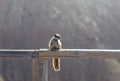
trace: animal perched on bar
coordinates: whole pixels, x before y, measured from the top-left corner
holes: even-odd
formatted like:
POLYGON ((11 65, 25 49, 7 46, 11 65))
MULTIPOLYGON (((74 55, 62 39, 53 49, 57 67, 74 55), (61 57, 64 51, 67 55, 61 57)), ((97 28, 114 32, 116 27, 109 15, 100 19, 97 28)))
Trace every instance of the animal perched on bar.
MULTIPOLYGON (((50 50, 55 52, 61 49, 62 47, 61 39, 61 35, 59 34, 55 34, 55 36, 54 34, 50 40, 48 45, 50 50)), ((52 63, 54 71, 60 71, 60 58, 56 57, 52 59, 52 63)))

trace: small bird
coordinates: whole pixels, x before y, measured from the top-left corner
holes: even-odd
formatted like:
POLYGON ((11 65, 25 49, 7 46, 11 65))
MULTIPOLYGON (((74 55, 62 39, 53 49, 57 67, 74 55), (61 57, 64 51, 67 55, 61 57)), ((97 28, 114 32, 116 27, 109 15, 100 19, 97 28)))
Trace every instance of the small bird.
MULTIPOLYGON (((60 34, 57 34, 53 35, 54 36, 50 39, 49 44, 50 45, 48 45, 50 50, 53 51, 57 51, 61 49, 62 47, 61 39, 61 35, 60 34)), ((52 59, 52 64, 55 72, 56 71, 60 71, 60 58, 56 58, 58 57, 52 59)))

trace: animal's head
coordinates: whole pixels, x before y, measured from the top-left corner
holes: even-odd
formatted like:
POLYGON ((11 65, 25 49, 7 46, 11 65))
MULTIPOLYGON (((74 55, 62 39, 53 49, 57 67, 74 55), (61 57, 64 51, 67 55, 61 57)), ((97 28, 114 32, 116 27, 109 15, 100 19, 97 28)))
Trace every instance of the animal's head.
POLYGON ((58 39, 61 39, 62 38, 60 34, 54 34, 54 37, 58 39))

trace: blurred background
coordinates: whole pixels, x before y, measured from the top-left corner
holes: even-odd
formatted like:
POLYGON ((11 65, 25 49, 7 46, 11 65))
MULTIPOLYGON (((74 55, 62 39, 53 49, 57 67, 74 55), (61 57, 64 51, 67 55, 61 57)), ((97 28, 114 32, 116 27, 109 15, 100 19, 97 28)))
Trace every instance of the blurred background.
MULTIPOLYGON (((48 48, 48 42, 52 35, 56 33, 58 33, 62 35, 63 39, 62 38, 63 48, 86 49, 119 49, 120 47, 120 4, 119 6, 120 0, 64 0, 0 0, 0 48, 9 49, 31 49, 48 48)), ((120 81, 120 60, 118 59, 62 59, 61 66, 61 71, 59 72, 54 72, 52 67, 51 65, 51 61, 50 59, 49 66, 49 81, 120 81)), ((0 81, 31 81, 31 59, 27 58, 21 59, 16 58, 14 59, 4 58, 0 58, 0 81)))

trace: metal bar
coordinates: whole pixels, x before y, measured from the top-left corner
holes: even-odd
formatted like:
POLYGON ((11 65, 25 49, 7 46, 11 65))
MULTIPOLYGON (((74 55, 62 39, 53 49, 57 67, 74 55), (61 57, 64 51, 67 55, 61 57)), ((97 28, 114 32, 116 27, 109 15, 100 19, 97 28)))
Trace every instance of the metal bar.
POLYGON ((65 57, 65 58, 68 57, 72 57, 73 59, 73 57, 77 58, 75 57, 84 58, 112 58, 119 59, 120 57, 120 50, 110 49, 62 49, 58 51, 54 52, 52 52, 47 49, 19 49, 21 50, 17 49, 0 49, 0 57, 21 57, 32 56, 36 56, 38 53, 40 56, 40 58, 49 58, 58 57, 62 57, 60 58, 65 57))
MULTIPOLYGON (((39 71, 39 75, 42 75, 41 77, 41 81, 48 81, 48 59, 40 59, 39 63, 40 61, 42 64, 42 66, 38 66, 41 67, 42 72, 39 71)), ((39 77, 39 81, 40 81, 40 76, 39 77)), ((41 68, 39 68, 39 69, 40 69, 41 68)))
MULTIPOLYGON (((75 51, 82 52, 80 51, 85 52, 83 51, 87 52, 85 51, 92 52, 120 52, 120 50, 112 49, 60 49, 60 51, 66 52, 70 52, 74 51, 73 52, 75 51)), ((42 52, 50 51, 48 49, 38 49, 42 52)))
POLYGON ((36 81, 36 64, 35 57, 32 57, 32 81, 36 81))
POLYGON ((64 58, 69 57, 74 58, 72 57, 79 58, 107 58, 116 59, 120 59, 120 50, 110 49, 62 49, 59 51, 53 52, 49 51, 46 49, 47 50, 43 49, 45 50, 40 49, 40 53, 39 53, 42 59, 43 58, 48 58, 59 57, 64 58))
POLYGON ((39 50, 40 49, 0 49, 0 57, 23 57, 34 56, 38 54, 39 50))
POLYGON ((0 52, 30 52, 39 51, 41 49, 0 49, 0 52))
POLYGON ((37 55, 32 57, 32 81, 48 81, 48 59, 43 58, 41 59, 39 58, 39 54, 37 55))
MULTIPOLYGON (((120 49, 61 49, 60 51, 66 52, 71 51, 92 51, 96 52, 96 51, 109 52, 120 52, 120 49)), ((25 53, 30 52, 34 52, 38 51, 45 52, 50 50, 48 49, 0 49, 0 54, 3 52, 27 52, 25 53)))

